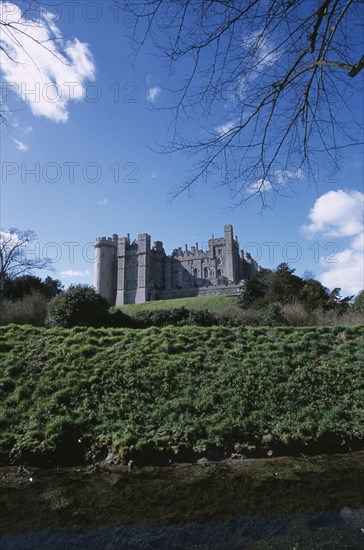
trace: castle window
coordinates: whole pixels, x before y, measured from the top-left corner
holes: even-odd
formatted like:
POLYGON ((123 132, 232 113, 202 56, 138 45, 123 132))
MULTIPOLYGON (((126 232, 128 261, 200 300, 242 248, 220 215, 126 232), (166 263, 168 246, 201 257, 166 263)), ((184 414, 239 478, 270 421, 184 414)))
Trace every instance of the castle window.
POLYGON ((222 259, 220 258, 217 259, 217 264, 221 264, 222 263, 222 259))
POLYGON ((221 270, 218 270, 217 273, 217 277, 221 277, 221 270))
POLYGON ((198 277, 198 272, 196 268, 193 270, 193 275, 195 279, 198 277))
POLYGON ((212 270, 210 272, 211 277, 215 277, 215 272, 216 271, 212 270))
POLYGON ((208 277, 208 269, 206 266, 204 269, 204 278, 207 279, 208 277))
POLYGON ((222 255, 223 252, 222 249, 218 249, 217 253, 219 254, 217 255, 222 255))

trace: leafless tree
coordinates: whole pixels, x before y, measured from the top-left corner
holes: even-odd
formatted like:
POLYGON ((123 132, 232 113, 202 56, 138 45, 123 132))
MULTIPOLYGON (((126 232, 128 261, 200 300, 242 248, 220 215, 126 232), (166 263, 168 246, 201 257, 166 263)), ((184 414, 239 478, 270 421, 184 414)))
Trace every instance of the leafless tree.
POLYGON ((20 230, 16 228, 10 228, 8 229, 0 230, 0 296, 3 291, 5 279, 9 278, 11 279, 24 274, 29 274, 36 270, 46 269, 53 270, 51 260, 38 254, 35 246, 37 242, 37 237, 34 231, 30 230, 20 230), (27 249, 30 245, 34 246, 32 250, 27 249))
POLYGON ((304 173, 315 179, 321 176, 316 171, 325 164, 329 173, 337 170, 340 165, 340 153, 345 148, 364 144, 360 94, 363 83, 361 72, 364 67, 363 44, 363 2, 358 0, 126 0, 119 2, 120 7, 127 10, 127 18, 136 52, 151 41, 167 62, 167 66, 183 79, 178 89, 172 90, 171 103, 165 106, 173 111, 173 131, 171 141, 160 148, 161 152, 173 153, 178 151, 197 156, 195 168, 175 190, 174 196, 192 189, 194 185, 209 178, 216 183, 227 186, 234 204, 240 204, 255 195, 260 196, 265 204, 268 189, 275 196, 283 194, 292 181, 301 178, 304 173), (199 118, 201 125, 193 139, 181 137, 181 125, 186 117, 199 118))

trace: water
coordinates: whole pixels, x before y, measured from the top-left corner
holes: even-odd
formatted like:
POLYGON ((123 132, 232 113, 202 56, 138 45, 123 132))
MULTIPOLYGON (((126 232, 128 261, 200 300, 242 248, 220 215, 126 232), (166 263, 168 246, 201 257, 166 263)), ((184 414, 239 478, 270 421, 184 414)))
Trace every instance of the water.
MULTIPOLYGON (((74 548, 79 550, 102 549, 179 549, 183 550, 196 549, 272 549, 310 549, 317 548, 331 550, 360 549, 364 548, 364 536, 358 525, 344 519, 343 514, 335 511, 301 516, 280 516, 268 518, 240 518, 224 524, 220 523, 157 526, 153 527, 138 525, 91 529, 71 532, 59 531, 32 532, 14 536, 5 536, 0 541, 2 550, 62 550, 74 548)), ((349 512, 364 519, 364 509, 349 512)))
POLYGON ((206 466, 188 465, 171 468, 145 468, 130 472, 123 468, 104 468, 97 474, 86 468, 54 470, 29 469, 29 473, 20 473, 14 468, 0 470, 0 546, 1 550, 130 549, 258 549, 301 550, 305 549, 352 550, 364 548, 363 467, 363 453, 295 459, 282 458, 219 463, 206 466))

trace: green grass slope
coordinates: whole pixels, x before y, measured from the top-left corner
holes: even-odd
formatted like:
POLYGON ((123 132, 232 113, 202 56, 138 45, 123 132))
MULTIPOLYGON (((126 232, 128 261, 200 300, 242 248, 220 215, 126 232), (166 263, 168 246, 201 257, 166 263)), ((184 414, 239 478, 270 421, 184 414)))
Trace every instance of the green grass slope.
POLYGON ((345 450, 358 447, 363 436, 363 379, 362 375, 364 327, 279 328, 257 327, 228 328, 179 327, 151 328, 146 330, 77 328, 69 329, 50 329, 10 325, 0 328, 0 454, 2 463, 66 464, 79 462, 111 453, 126 460, 131 458, 142 463, 171 459, 188 460, 197 454, 239 452, 247 455, 345 450))
POLYGON ((213 313, 220 312, 227 309, 235 308, 239 309, 237 303, 237 297, 221 296, 196 296, 198 297, 185 298, 181 298, 170 300, 160 300, 138 304, 131 304, 117 307, 130 316, 141 311, 152 311, 169 310, 184 307, 190 310, 198 311, 206 309, 213 313))

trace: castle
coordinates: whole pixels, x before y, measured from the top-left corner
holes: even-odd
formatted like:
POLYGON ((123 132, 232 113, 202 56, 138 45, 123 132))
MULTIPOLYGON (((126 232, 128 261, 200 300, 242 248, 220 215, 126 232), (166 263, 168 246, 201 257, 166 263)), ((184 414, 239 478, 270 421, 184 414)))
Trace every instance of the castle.
POLYGON ((119 238, 116 234, 109 238, 97 238, 95 242, 95 260, 94 283, 95 289, 113 305, 120 305, 145 302, 154 300, 203 295, 238 295, 243 281, 252 277, 260 268, 250 255, 239 250, 239 244, 231 225, 224 225, 224 237, 215 238, 213 234, 205 250, 200 250, 197 242, 189 251, 188 247, 175 249, 171 255, 166 254, 161 241, 155 241, 151 247, 151 237, 147 234, 140 234, 137 240, 131 241, 129 235, 119 238))

